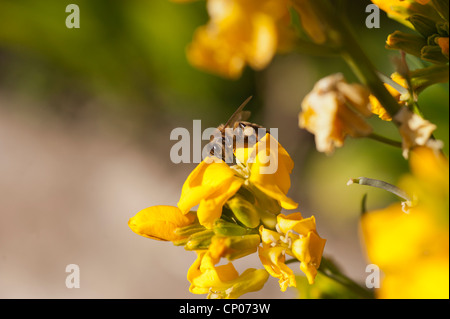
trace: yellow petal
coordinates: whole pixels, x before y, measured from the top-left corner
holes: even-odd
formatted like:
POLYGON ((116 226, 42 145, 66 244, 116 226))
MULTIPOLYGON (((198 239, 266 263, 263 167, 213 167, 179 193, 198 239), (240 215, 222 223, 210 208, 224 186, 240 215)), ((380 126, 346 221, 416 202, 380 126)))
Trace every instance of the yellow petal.
POLYGON ((416 208, 412 208, 408 214, 404 213, 400 203, 396 203, 384 209, 371 211, 363 215, 361 222, 362 231, 367 252, 369 259, 383 270, 387 271, 393 267, 397 268, 410 267, 409 264, 419 258, 428 249, 432 247, 430 244, 434 242, 439 236, 435 235, 435 226, 428 213, 420 211, 416 208))
POLYGON ((449 246, 448 219, 445 223, 441 218, 436 219, 434 208, 421 205, 411 208, 408 214, 404 213, 400 204, 394 204, 386 208, 366 213, 361 220, 361 227, 368 257, 371 262, 379 266, 384 276, 376 297, 383 298, 448 298, 449 246))
POLYGON ((207 26, 201 26, 195 32, 193 42, 188 46, 187 53, 187 58, 192 65, 202 70, 220 75, 227 78, 235 79, 241 76, 245 63, 245 58, 243 53, 227 45, 223 37, 218 34, 212 33, 207 26))
POLYGON ((266 228, 263 227, 265 226, 260 226, 259 232, 260 232, 261 239, 262 243, 269 244, 276 242, 278 242, 280 239, 281 234, 275 231, 270 230, 266 228))
POLYGON ((256 70, 260 70, 266 67, 272 59, 276 52, 277 46, 277 32, 275 22, 269 15, 262 13, 255 13, 252 18, 252 31, 251 42, 247 44, 249 47, 246 53, 248 62, 251 67, 256 70))
POLYGON ((181 237, 174 234, 174 232, 177 228, 186 226, 194 222, 196 216, 192 213, 182 214, 180 210, 176 207, 170 206, 153 206, 142 210, 129 220, 128 225, 135 233, 148 238, 160 240, 172 241, 181 239, 181 237))
POLYGON ((237 298, 243 294, 254 291, 260 290, 268 279, 268 273, 262 269, 248 269, 240 275, 231 263, 219 266, 214 265, 219 261, 211 257, 210 252, 199 252, 198 257, 189 270, 187 277, 191 284, 190 291, 195 294, 208 294, 212 298, 223 298, 228 299, 237 298))
POLYGON ((187 212, 193 207, 199 204, 198 212, 197 212, 200 223, 210 229, 215 220, 221 216, 222 208, 226 201, 235 194, 243 183, 243 179, 236 177, 234 173, 224 161, 208 163, 206 160, 200 163, 188 177, 183 186, 181 195, 178 206, 183 213, 187 212))
POLYGON ((304 28, 307 33, 315 43, 322 44, 327 40, 327 36, 325 30, 326 26, 317 14, 313 8, 309 3, 310 0, 299 0, 294 2, 293 2, 295 8, 300 15, 302 27, 304 28))
POLYGON ((301 263, 300 268, 305 274, 310 284, 313 284, 315 277, 317 273, 317 269, 319 268, 326 240, 319 237, 316 232, 312 231, 306 235, 294 241, 292 245, 292 251, 294 255, 301 263))
POLYGON ((280 214, 277 217, 277 223, 281 231, 286 234, 290 229, 301 235, 305 236, 311 231, 316 232, 316 228, 315 217, 313 216, 304 219, 299 211, 298 213, 293 213, 288 215, 280 214))
POLYGON ((293 272, 285 263, 285 248, 281 247, 272 247, 269 245, 263 244, 259 249, 259 257, 263 265, 268 273, 272 276, 279 279, 279 283, 280 287, 283 292, 289 287, 296 287, 296 283, 295 276, 293 272))
POLYGON ((223 205, 238 191, 242 184, 244 180, 238 178, 231 180, 231 183, 225 183, 221 187, 216 189, 216 192, 211 194, 206 198, 201 200, 198 209, 197 214, 200 224, 204 226, 209 229, 213 227, 214 223, 217 219, 221 217, 223 205))
POLYGON ((250 169, 250 174, 249 181, 268 196, 277 200, 284 209, 294 209, 299 205, 286 195, 290 187, 290 174, 293 168, 294 164, 286 150, 268 133, 252 148, 250 159, 247 162, 250 169))

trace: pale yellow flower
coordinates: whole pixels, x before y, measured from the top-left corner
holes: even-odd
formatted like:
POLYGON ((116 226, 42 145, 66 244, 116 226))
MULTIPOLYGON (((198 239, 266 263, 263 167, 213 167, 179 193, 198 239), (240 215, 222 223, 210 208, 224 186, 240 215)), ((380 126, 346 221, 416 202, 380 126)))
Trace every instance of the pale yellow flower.
POLYGON ((416 146, 424 146, 426 145, 438 149, 442 148, 442 142, 430 139, 437 126, 424 119, 420 116, 412 112, 406 107, 402 107, 399 112, 395 115, 394 120, 400 125, 399 130, 402 137, 402 148, 403 150, 402 155, 406 158, 408 158, 409 151, 416 146))
POLYGON ((333 153, 335 147, 341 147, 347 135, 354 137, 360 137, 369 135, 372 131, 371 126, 364 120, 363 116, 371 116, 369 97, 369 91, 361 85, 357 84, 348 84, 344 79, 342 74, 335 74, 324 78, 317 82, 312 91, 304 99, 302 103, 302 111, 299 115, 299 126, 306 129, 315 135, 315 141, 317 150, 329 154, 333 153))

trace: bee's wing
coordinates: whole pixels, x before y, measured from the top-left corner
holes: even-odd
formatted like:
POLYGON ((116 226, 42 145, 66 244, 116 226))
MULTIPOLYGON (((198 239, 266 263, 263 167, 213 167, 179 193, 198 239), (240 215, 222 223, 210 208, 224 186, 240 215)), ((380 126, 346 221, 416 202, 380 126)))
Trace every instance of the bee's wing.
MULTIPOLYGON (((251 112, 249 111, 241 111, 236 117, 233 122, 236 123, 234 122, 241 121, 245 121, 249 119, 251 115, 251 112)), ((230 124, 231 126, 231 123, 230 124)))
POLYGON ((230 126, 230 124, 240 120, 244 120, 246 119, 250 116, 250 112, 247 111, 243 112, 242 111, 243 109, 250 100, 253 97, 251 96, 250 96, 242 103, 229 119, 224 126, 225 128, 230 126), (244 116, 248 117, 244 119, 243 119, 242 116, 244 116), (242 115, 241 114, 241 113, 245 113, 242 115))

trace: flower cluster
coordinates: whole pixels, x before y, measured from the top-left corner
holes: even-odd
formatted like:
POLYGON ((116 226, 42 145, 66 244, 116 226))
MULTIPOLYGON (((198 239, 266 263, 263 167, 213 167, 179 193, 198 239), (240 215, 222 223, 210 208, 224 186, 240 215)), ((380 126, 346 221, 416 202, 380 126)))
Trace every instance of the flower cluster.
POLYGON ((236 298, 245 293, 261 289, 270 275, 280 279, 280 285, 282 292, 289 286, 296 286, 294 273, 285 265, 285 255, 288 254, 300 262, 300 269, 306 274, 308 281, 312 284, 319 268, 325 242, 317 233, 314 217, 304 218, 299 212, 287 215, 280 213, 282 209, 292 210, 297 208, 298 204, 286 195, 290 187, 290 174, 293 168, 293 162, 286 150, 268 133, 254 145, 236 149, 235 154, 238 165, 229 166, 220 159, 208 157, 193 170, 184 183, 177 207, 167 206, 153 206, 139 212, 129 220, 129 226, 137 234, 153 239, 171 241, 177 245, 196 252, 198 257, 189 269, 187 277, 191 284, 190 291, 196 294, 207 294, 211 298, 236 298), (258 252, 264 269, 248 269, 240 275, 230 261, 258 252), (229 261, 227 265, 217 265, 223 257, 229 261), (273 171, 267 171, 268 165, 275 165, 277 169, 273 171), (197 211, 190 211, 197 205, 197 211))
POLYGON ((229 78, 238 78, 247 64, 257 71, 265 68, 270 62, 276 53, 284 51, 290 47, 294 34, 290 26, 290 17, 288 9, 289 0, 207 0, 207 9, 210 19, 207 24, 198 28, 194 34, 194 38, 187 50, 187 56, 192 65, 204 70, 229 78))
MULTIPOLYGON (((330 155, 339 147, 343 147, 346 138, 369 138, 400 148, 402 156, 410 162, 411 173, 405 176, 398 187, 383 181, 362 177, 350 182, 385 189, 406 200, 383 209, 365 212, 361 219, 362 236, 369 260, 383 271, 382 287, 374 292, 377 298, 448 298, 449 240, 448 202, 449 198, 448 161, 442 154, 443 143, 432 136, 438 127, 426 119, 419 106, 418 94, 434 84, 448 82, 449 66, 449 27, 448 0, 371 0, 392 18, 414 30, 416 34, 395 31, 387 39, 387 48, 402 51, 401 56, 394 64, 396 71, 389 77, 378 72, 359 44, 348 24, 339 17, 335 0, 205 0, 210 21, 197 29, 187 51, 188 60, 196 67, 229 78, 239 78, 247 65, 256 70, 264 69, 277 53, 287 49, 301 49, 300 43, 313 52, 321 51, 341 56, 361 83, 348 83, 340 72, 321 79, 303 99, 297 125, 314 135, 317 151, 330 155), (367 119, 374 114, 381 118, 380 125, 394 125, 401 142, 379 135, 367 119), (405 59, 407 54, 420 58, 424 64, 411 71, 405 59)), ((130 228, 138 234, 152 239, 169 241, 197 254, 197 258, 190 268, 187 275, 192 293, 206 294, 211 298, 236 298, 245 293, 261 289, 270 276, 277 278, 282 291, 297 285, 298 279, 288 265, 293 261, 299 262, 309 287, 325 278, 351 292, 347 295, 369 298, 375 295, 353 281, 322 255, 326 241, 319 236, 314 216, 304 218, 300 212, 282 213, 282 208, 288 211, 297 210, 298 204, 287 195, 290 188, 290 175, 294 164, 288 153, 272 135, 266 134, 253 145, 234 149, 235 165, 229 166, 220 159, 208 157, 193 170, 184 183, 177 206, 154 206, 141 211, 128 221, 130 228), (250 268, 240 274, 232 264, 234 260, 257 253, 263 268, 250 268), (226 264, 219 263, 223 259, 229 260, 226 264)), ((327 286, 319 285, 320 295, 327 295, 327 286)))
POLYGON ((372 2, 378 5, 392 17, 408 26, 412 29, 417 31, 418 34, 413 34, 397 31, 388 36, 387 42, 387 48, 401 50, 436 64, 448 63, 449 59, 449 4, 447 0, 418 1, 410 0, 372 0, 372 2))

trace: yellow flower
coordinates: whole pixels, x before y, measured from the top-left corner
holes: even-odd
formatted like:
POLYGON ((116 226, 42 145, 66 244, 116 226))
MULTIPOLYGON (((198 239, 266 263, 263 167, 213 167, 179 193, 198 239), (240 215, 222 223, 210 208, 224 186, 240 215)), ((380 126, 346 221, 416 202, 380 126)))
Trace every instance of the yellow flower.
MULTIPOLYGON (((369 97, 371 106, 371 110, 374 114, 378 115, 381 119, 387 121, 391 121, 392 119, 391 117, 386 111, 375 96, 371 95, 369 97)), ((404 103, 401 98, 402 98, 402 94, 398 90, 394 88, 389 84, 385 83, 385 87, 389 92, 400 104, 404 105, 404 103)), ((391 75, 391 79, 395 82, 401 86, 406 89, 408 86, 406 79, 396 72, 391 75)))
POLYGON ((277 217, 277 232, 265 228, 261 225, 260 230, 262 245, 259 250, 260 259, 265 268, 273 277, 278 278, 281 290, 285 291, 287 287, 296 286, 295 276, 290 268, 285 265, 285 253, 301 261, 300 268, 305 274, 310 284, 313 284, 320 264, 326 240, 321 238, 316 231, 316 225, 314 216, 307 218, 303 218, 301 213, 294 213, 289 215, 279 214, 277 217))
POLYGON ((199 205, 197 213, 200 224, 208 228, 212 228, 216 220, 221 217, 223 206, 240 188, 244 183, 259 190, 271 198, 277 200, 280 205, 287 209, 295 209, 298 204, 286 196, 290 186, 290 179, 289 175, 293 167, 292 159, 286 151, 270 134, 266 134, 254 147, 237 150, 237 157, 244 161, 240 166, 231 167, 221 160, 208 157, 197 166, 188 177, 183 186, 181 195, 178 205, 182 213, 186 213, 195 206, 199 205), (250 155, 253 160, 248 160, 250 155), (247 158, 242 157, 246 154, 247 158))
POLYGON ((290 19, 288 8, 288 0, 207 0, 207 7, 210 19, 207 25, 199 27, 195 32, 193 41, 187 50, 187 56, 191 64, 201 69, 231 78, 238 78, 247 64, 255 70, 260 70, 266 67, 280 48, 284 47, 291 36, 292 30, 289 29, 290 19))
POLYGON ((215 161, 210 158, 205 158, 191 173, 188 177, 183 186, 181 195, 178 206, 182 213, 188 213, 190 209, 199 204, 197 214, 200 224, 208 228, 212 228, 214 221, 220 217, 222 213, 222 207, 239 189, 244 181, 243 179, 236 176, 234 171, 223 161, 215 161))
POLYGON ((245 166, 245 175, 248 183, 255 186, 266 195, 278 201, 281 207, 288 209, 293 209, 297 208, 298 204, 288 197, 286 195, 290 187, 290 174, 294 166, 292 159, 287 152, 278 142, 274 137, 268 133, 252 147, 247 149, 236 149, 236 156, 245 166))
MULTIPOLYGON (((295 287, 296 283, 295 276, 293 272, 285 263, 285 248, 281 247, 272 247, 268 244, 263 243, 263 244, 258 251, 261 262, 269 274, 273 277, 279 279, 279 283, 280 287, 283 292, 289 287, 295 287)), ((265 229, 260 232, 268 232, 277 233, 265 229)))
POLYGON ((142 210, 129 220, 128 225, 135 233, 145 237, 158 240, 173 241, 181 239, 182 238, 178 235, 173 232, 179 228, 192 224, 196 218, 195 214, 189 212, 183 215, 177 207, 169 206, 153 206, 142 210))
POLYGON ((433 132, 437 126, 424 119, 420 116, 412 112, 406 107, 402 107, 399 112, 395 115, 394 120, 400 125, 399 130, 402 137, 402 147, 403 151, 402 154, 407 160, 410 150, 417 146, 427 146, 436 149, 442 148, 442 142, 440 141, 430 139, 433 132))
POLYGON ((363 117, 371 115, 369 99, 369 91, 361 85, 357 84, 348 84, 344 79, 342 74, 335 74, 324 78, 317 82, 312 91, 304 99, 302 103, 302 111, 299 115, 299 126, 306 129, 315 135, 316 147, 318 151, 330 154, 334 151, 335 147, 341 147, 347 134, 353 137, 367 136, 372 132, 372 128, 366 122, 363 117), (352 106, 353 110, 348 106, 352 106))
POLYGON ((399 184, 415 197, 415 204, 405 215, 400 204, 394 204, 384 209, 369 212, 363 215, 361 222, 361 226, 368 257, 370 261, 380 267, 384 275, 380 287, 376 292, 378 298, 444 298, 449 299, 449 237, 448 214, 449 168, 447 159, 428 148, 421 147, 414 150, 411 155, 411 167, 412 175, 406 175, 399 184))
POLYGON ((197 258, 188 271, 187 278, 191 284, 189 289, 191 293, 198 294, 208 294, 208 298, 215 298, 232 299, 237 298, 243 294, 259 290, 263 287, 269 276, 267 272, 263 269, 255 269, 251 268, 246 270, 240 275, 231 262, 225 265, 215 266, 219 261, 219 259, 213 258, 208 251, 199 251, 197 258))
POLYGON ((431 148, 423 147, 416 147, 411 153, 409 161, 412 174, 404 176, 399 182, 399 186, 413 197, 421 205, 427 207, 428 211, 439 219, 446 215, 448 225, 449 185, 449 164, 446 158, 431 148))

